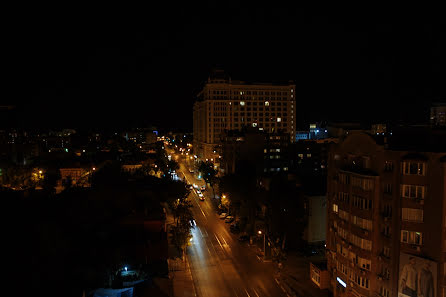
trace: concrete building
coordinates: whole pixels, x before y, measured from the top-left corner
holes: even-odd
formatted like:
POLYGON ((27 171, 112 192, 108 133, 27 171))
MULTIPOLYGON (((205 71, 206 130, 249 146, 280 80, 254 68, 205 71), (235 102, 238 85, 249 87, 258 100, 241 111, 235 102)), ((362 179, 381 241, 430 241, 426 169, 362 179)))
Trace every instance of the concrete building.
POLYGON ((446 242, 446 131, 418 127, 393 129, 393 136, 382 137, 363 132, 351 132, 330 150, 328 163, 327 216, 327 257, 331 286, 334 296, 418 296, 445 296, 446 242))
POLYGON ((269 133, 281 131, 290 134, 290 140, 294 141, 296 130, 295 84, 291 83, 285 84, 248 83, 241 81, 235 81, 225 75, 223 71, 214 71, 198 95, 193 110, 193 144, 195 154, 201 159, 216 159, 219 155, 220 135, 226 130, 238 130, 246 126, 256 127, 269 133))
POLYGON ((256 173, 259 176, 271 173, 284 172, 289 171, 289 157, 290 135, 284 132, 278 133, 268 133, 253 127, 245 127, 242 131, 236 130, 225 131, 221 136, 220 145, 221 158, 219 158, 220 170, 223 174, 230 174, 236 171, 237 164, 241 161, 247 161, 255 167, 256 173))

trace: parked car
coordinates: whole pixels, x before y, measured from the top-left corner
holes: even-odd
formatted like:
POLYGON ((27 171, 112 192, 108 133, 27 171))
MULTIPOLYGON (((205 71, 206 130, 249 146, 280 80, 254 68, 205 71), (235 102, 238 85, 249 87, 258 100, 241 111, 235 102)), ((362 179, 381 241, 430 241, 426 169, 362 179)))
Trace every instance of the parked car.
POLYGON ((234 223, 230 225, 230 232, 235 233, 236 233, 240 232, 240 228, 238 224, 236 223, 234 223))
POLYGON ((221 219, 225 219, 227 215, 227 213, 221 213, 219 217, 221 219))
POLYGON ((245 234, 241 234, 243 235, 240 235, 238 239, 239 241, 244 242, 249 240, 249 235, 245 234))
POLYGON ((225 223, 232 223, 234 221, 234 217, 232 216, 227 216, 225 219, 225 223))
POLYGON ((204 201, 205 199, 203 195, 202 194, 199 198, 200 201, 204 201))
POLYGON ((194 183, 193 186, 195 189, 198 189, 198 185, 194 183))
POLYGON ((205 191, 206 189, 206 187, 205 186, 201 186, 200 189, 201 191, 205 191))

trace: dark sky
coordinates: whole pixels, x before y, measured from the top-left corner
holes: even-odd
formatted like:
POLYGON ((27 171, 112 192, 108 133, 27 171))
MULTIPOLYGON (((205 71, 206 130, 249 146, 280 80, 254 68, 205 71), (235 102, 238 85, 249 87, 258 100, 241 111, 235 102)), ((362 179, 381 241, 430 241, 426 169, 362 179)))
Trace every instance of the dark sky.
POLYGON ((20 121, 29 125, 64 126, 125 126, 153 124, 163 128, 191 128, 193 97, 214 66, 222 66, 233 79, 265 82, 294 80, 296 84, 298 115, 301 123, 317 120, 403 119, 416 121, 426 119, 428 107, 432 100, 445 98, 446 64, 445 28, 440 15, 430 14, 416 15, 417 11, 384 14, 361 7, 356 13, 340 8, 312 9, 300 7, 257 7, 226 3, 192 7, 185 3, 181 6, 170 2, 161 7, 69 7, 41 6, 13 12, 14 20, 8 28, 5 40, 7 68, 6 90, 0 104, 14 103, 18 106, 20 121))

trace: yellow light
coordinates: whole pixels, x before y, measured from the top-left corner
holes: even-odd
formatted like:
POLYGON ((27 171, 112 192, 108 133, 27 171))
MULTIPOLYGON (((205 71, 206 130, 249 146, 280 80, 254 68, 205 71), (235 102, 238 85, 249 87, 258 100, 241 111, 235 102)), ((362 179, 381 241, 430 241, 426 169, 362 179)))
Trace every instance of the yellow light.
POLYGON ((41 170, 39 170, 39 174, 42 174, 44 172, 41 170))
POLYGON ((94 167, 91 169, 94 171, 97 169, 94 167))
POLYGON ((261 229, 260 231, 259 229, 258 234, 261 235, 262 233, 261 229))
POLYGON ((226 195, 224 193, 222 196, 223 199, 226 199, 226 195))

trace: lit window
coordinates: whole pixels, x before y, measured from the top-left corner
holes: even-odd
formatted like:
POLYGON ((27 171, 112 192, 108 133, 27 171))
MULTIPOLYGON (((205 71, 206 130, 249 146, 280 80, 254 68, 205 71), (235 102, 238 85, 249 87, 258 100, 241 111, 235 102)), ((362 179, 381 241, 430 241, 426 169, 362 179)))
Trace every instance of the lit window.
POLYGON ((257 127, 257 123, 252 123, 252 125, 253 127, 257 127))
POLYGON ((281 122, 281 118, 279 116, 277 119, 277 122, 281 122))
POLYGON ((265 101, 265 106, 269 106, 270 105, 269 101, 265 101))
POLYGON ((243 101, 241 101, 240 104, 241 106, 245 106, 245 102, 243 101))

